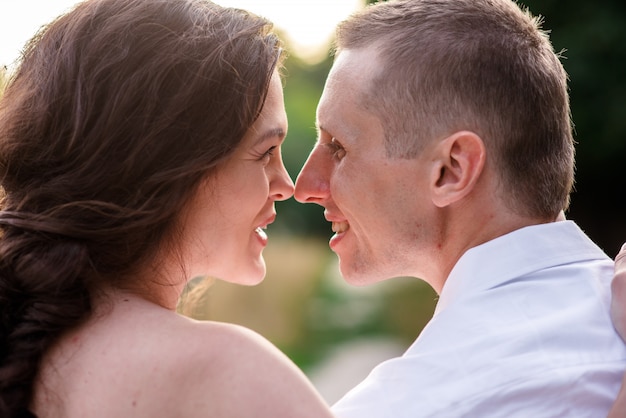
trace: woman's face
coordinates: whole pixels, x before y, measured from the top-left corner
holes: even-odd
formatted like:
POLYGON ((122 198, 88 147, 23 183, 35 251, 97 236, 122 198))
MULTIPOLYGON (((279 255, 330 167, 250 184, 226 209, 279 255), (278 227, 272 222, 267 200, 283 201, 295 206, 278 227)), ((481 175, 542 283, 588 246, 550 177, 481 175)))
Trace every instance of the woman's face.
POLYGON ((262 253, 269 239, 263 230, 275 220, 274 201, 287 199, 293 195, 294 185, 283 164, 281 153, 281 146, 287 131, 287 120, 280 77, 275 72, 271 80, 265 104, 258 118, 245 135, 241 143, 228 160, 220 166, 216 174, 201 185, 183 222, 185 260, 191 261, 187 266, 189 278, 203 275, 207 275, 234 283, 250 285, 257 284, 264 279, 266 268, 262 253))

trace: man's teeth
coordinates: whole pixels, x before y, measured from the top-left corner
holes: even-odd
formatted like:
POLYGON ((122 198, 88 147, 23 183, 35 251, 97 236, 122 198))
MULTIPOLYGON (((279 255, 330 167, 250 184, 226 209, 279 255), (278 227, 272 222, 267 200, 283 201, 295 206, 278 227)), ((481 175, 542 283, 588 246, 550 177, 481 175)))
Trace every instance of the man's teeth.
POLYGON ((260 227, 257 227, 255 230, 256 233, 260 236, 265 239, 267 239, 267 235, 264 230, 260 227))
POLYGON ((333 222, 332 225, 332 231, 336 233, 342 233, 348 230, 349 228, 349 224, 346 222, 333 222))

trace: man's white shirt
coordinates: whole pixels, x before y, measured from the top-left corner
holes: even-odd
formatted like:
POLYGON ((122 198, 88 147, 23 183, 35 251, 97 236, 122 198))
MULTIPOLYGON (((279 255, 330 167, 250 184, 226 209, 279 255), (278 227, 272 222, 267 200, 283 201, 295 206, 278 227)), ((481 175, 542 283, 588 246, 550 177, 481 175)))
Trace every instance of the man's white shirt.
POLYGON ((453 268, 440 295, 433 318, 402 357, 389 360, 376 367, 364 381, 333 406, 333 412, 340 418, 490 417, 604 417, 617 396, 626 365, 626 349, 613 327, 609 316, 610 282, 613 276, 613 261, 570 220, 523 228, 468 250, 453 268))

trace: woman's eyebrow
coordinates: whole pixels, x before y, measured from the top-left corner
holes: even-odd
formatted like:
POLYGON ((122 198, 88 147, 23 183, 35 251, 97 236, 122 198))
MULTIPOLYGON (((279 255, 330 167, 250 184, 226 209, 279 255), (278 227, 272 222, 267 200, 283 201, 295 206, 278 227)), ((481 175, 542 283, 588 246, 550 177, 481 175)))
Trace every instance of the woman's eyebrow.
POLYGON ((284 129, 280 128, 273 128, 264 132, 258 136, 256 142, 255 140, 255 145, 259 144, 269 139, 276 138, 278 138, 283 139, 286 135, 284 129))

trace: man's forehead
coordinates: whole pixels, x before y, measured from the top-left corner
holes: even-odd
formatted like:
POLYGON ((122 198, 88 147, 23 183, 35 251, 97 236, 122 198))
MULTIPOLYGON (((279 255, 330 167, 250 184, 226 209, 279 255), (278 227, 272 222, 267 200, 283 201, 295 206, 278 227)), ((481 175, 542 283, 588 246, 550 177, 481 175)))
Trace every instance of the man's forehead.
POLYGON ((333 79, 335 74, 342 76, 347 76, 351 79, 360 82, 369 81, 380 71, 381 67, 380 57, 377 48, 372 46, 358 49, 345 49, 338 52, 329 74, 329 79, 333 79))

